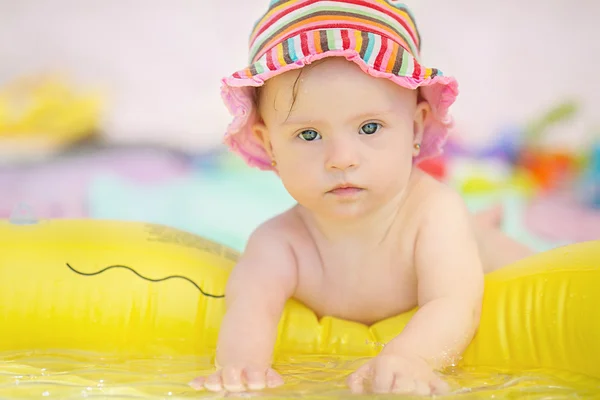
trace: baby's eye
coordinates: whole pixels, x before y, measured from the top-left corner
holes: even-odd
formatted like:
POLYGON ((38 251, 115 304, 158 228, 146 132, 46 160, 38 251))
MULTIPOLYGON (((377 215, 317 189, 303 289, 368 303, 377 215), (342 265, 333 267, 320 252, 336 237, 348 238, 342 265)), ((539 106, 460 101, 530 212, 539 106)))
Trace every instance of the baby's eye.
POLYGON ((368 123, 362 126, 360 130, 360 133, 369 135, 373 134, 377 132, 381 126, 379 123, 377 123, 371 122, 373 123, 368 123))
POLYGON ((314 130, 303 130, 298 136, 303 140, 308 141, 312 141, 317 139, 320 138, 320 134, 314 130))

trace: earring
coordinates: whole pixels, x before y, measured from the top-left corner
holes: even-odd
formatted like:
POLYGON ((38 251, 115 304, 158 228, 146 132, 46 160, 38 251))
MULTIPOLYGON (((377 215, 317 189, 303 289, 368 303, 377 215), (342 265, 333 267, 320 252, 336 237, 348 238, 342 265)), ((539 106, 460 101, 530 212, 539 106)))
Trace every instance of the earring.
POLYGON ((418 151, 420 151, 421 148, 421 144, 419 143, 415 143, 414 145, 414 149, 418 151))
POLYGON ((274 167, 277 165, 277 162, 274 160, 271 161, 271 166, 274 167))

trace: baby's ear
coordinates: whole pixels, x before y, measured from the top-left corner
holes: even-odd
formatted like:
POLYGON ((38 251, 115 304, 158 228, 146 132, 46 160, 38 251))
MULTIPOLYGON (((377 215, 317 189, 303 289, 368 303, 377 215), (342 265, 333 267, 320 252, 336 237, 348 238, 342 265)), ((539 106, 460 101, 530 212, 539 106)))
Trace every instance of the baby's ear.
POLYGON ((258 140, 260 142, 270 158, 273 160, 274 158, 273 152, 268 129, 262 120, 260 120, 252 125, 252 133, 258 140))
POLYGON ((425 100, 420 99, 415 110, 413 121, 413 140, 414 144, 422 144, 423 134, 425 127, 426 122, 431 112, 431 108, 428 102, 425 100))

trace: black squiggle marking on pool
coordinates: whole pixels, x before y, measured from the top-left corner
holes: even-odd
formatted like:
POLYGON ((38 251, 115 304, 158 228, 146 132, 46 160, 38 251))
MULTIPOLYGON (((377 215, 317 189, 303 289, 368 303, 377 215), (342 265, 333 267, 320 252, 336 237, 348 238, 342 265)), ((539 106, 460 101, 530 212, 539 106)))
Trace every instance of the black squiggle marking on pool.
POLYGON ((224 298, 226 295, 217 295, 209 293, 203 291, 201 287, 192 280, 184 276, 178 275, 172 275, 162 278, 158 279, 154 279, 146 277, 140 274, 131 267, 119 265, 115 265, 109 266, 99 271, 91 273, 86 273, 79 271, 74 268, 68 263, 66 263, 67 267, 72 271, 80 275, 85 276, 95 276, 103 273, 111 269, 124 269, 128 270, 132 272, 140 278, 150 282, 155 283, 166 281, 172 279, 182 279, 189 282, 203 295, 207 297, 214 298, 224 298))

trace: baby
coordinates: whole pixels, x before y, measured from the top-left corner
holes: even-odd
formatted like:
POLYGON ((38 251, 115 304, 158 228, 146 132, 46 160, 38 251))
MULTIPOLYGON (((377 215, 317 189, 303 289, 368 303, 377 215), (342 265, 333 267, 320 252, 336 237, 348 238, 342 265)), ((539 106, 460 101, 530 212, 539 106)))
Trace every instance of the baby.
POLYGON ((493 213, 480 217, 491 222, 478 224, 469 214, 459 194, 414 166, 422 160, 439 154, 450 124, 448 109, 457 96, 456 80, 443 76, 439 70, 422 66, 419 59, 420 39, 412 16, 404 5, 392 0, 273 0, 267 12, 258 22, 250 38, 251 65, 224 80, 223 96, 235 117, 225 141, 251 165, 276 172, 298 205, 259 226, 250 237, 244 253, 230 277, 226 291, 227 310, 219 336, 216 359, 218 372, 192 381, 191 386, 216 391, 258 390, 283 384, 283 379, 271 366, 278 324, 286 301, 293 297, 312 309, 320 317, 327 315, 368 324, 420 307, 403 331, 383 347, 382 352, 350 375, 347 382, 353 392, 436 394, 448 392, 448 386, 435 371, 453 363, 469 344, 478 326, 482 298, 484 273, 528 255, 528 250, 499 233, 493 213))

